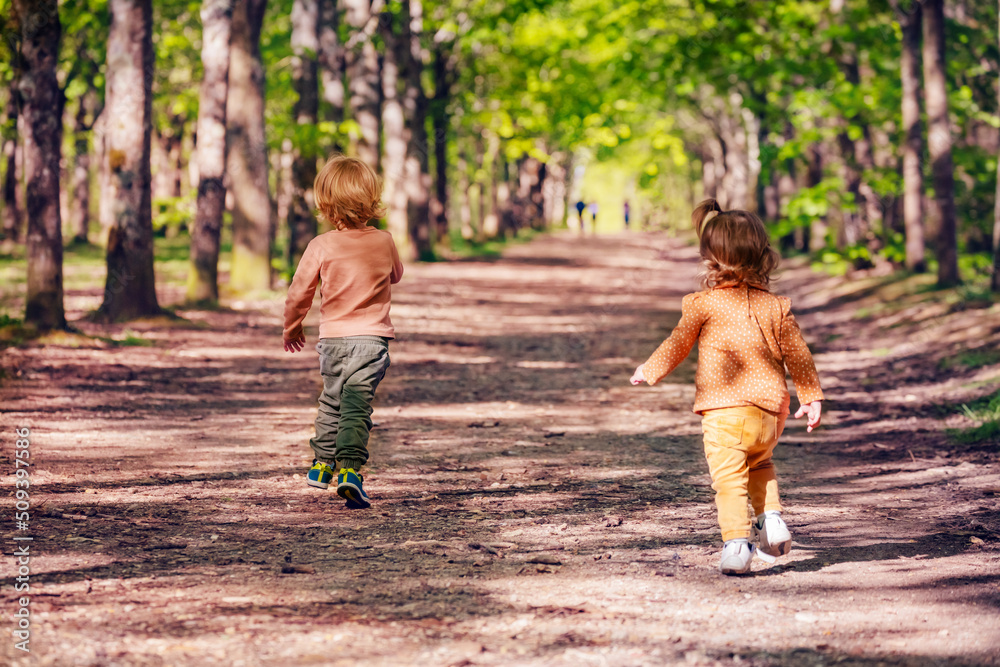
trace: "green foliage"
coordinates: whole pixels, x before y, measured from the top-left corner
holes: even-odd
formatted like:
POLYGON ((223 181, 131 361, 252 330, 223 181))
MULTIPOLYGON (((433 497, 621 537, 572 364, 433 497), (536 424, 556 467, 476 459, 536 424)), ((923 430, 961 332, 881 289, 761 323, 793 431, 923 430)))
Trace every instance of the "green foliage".
POLYGON ((195 192, 191 191, 186 195, 178 197, 155 198, 152 203, 153 213, 153 224, 154 232, 158 235, 170 235, 175 234, 189 225, 194 218, 195 212, 195 192))
MULTIPOLYGON (((424 3, 425 87, 435 109, 444 104, 451 119, 449 156, 484 154, 484 161, 470 173, 475 183, 494 179, 493 156, 515 162, 525 156, 577 166, 603 163, 628 175, 622 180, 636 212, 654 227, 684 228, 709 144, 717 140, 724 120, 744 126, 758 150, 760 187, 789 174, 799 185, 770 226, 778 238, 823 220, 831 229, 817 259, 837 270, 851 262, 871 262, 873 252, 898 265, 906 256, 898 217, 865 243, 838 249, 836 229, 841 214, 856 206, 844 183, 840 139, 869 139, 877 166, 862 175, 886 207, 898 206, 903 191, 899 171, 901 137, 900 28, 889 2, 849 0, 837 14, 828 3, 798 1, 750 2, 743 0, 535 0, 451 2, 429 0, 424 3), (449 99, 435 99, 432 65, 438 50, 451 59, 454 79, 449 99), (824 162, 817 186, 803 187, 814 148, 823 147, 824 162)), ((983 133, 1000 125, 995 83, 1000 60, 995 32, 996 6, 968 2, 948 18, 946 39, 951 118, 955 128, 956 199, 964 254, 982 258, 989 248, 997 159, 983 133)), ((197 114, 201 40, 200 3, 189 0, 159 0, 154 3, 154 124, 159 133, 190 137, 197 114)), ((265 67, 267 142, 272 153, 293 147, 322 154, 359 137, 359 125, 349 117, 334 122, 324 101, 316 126, 299 126, 291 112, 297 96, 292 86, 291 0, 268 2, 260 44, 265 67)), ((59 10, 65 28, 59 70, 70 108, 91 89, 101 97, 109 16, 107 0, 63 0, 59 10)), ((8 39, 0 40, 0 82, 6 90, 17 66, 8 39)), ((178 225, 185 210, 183 202, 157 202, 158 225, 178 225)), ((14 35, 9 0, 0 0, 0 31, 14 35)), ((964 259, 963 271, 980 275, 979 260, 964 259)), ((341 20, 339 37, 342 44, 351 38, 351 28, 341 20)), ((389 2, 385 11, 398 16, 399 2, 389 2)), ((277 175, 272 168, 272 193, 277 191, 277 175)))

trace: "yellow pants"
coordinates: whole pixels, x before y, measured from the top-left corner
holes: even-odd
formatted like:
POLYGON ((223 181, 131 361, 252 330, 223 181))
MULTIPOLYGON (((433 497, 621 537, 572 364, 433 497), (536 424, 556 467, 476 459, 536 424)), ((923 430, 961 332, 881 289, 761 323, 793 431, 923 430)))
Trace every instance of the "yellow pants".
POLYGON ((750 521, 747 510, 748 494, 756 516, 770 510, 781 510, 777 483, 772 458, 772 452, 782 432, 787 415, 778 415, 753 406, 716 409, 704 412, 702 425, 706 458, 708 462, 716 496, 719 523, 724 541, 739 538, 748 538, 750 534, 750 521))

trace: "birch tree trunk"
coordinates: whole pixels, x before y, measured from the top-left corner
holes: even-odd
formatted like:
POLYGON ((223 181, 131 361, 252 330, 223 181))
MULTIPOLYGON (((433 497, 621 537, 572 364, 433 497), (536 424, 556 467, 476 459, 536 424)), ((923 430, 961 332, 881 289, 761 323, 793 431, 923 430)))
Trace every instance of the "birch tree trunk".
POLYGON ((952 153, 952 140, 949 122, 945 59, 945 45, 943 0, 923 0, 923 27, 924 31, 923 60, 926 111, 928 120, 928 146, 931 163, 934 192, 933 206, 937 227, 934 250, 938 261, 938 285, 945 287, 960 283, 957 250, 957 226, 954 196, 954 179, 952 153))
POLYGON ((216 303, 218 299, 218 265, 220 241, 225 205, 226 117, 230 42, 232 22, 232 0, 203 0, 201 9, 202 35, 201 57, 204 71, 199 97, 197 156, 199 175, 195 222, 191 237, 191 263, 187 288, 187 300, 194 302, 216 303))
POLYGON ((378 172, 379 152, 379 115, 380 93, 379 58, 369 30, 369 23, 378 7, 368 0, 344 0, 346 23, 354 29, 351 47, 347 51, 347 73, 350 96, 349 103, 353 117, 360 127, 361 135, 356 147, 357 156, 378 172))
POLYGON ((317 150, 314 131, 317 122, 319 93, 318 85, 319 19, 319 0, 294 0, 292 11, 293 85, 297 94, 293 112, 301 131, 294 149, 292 168, 292 188, 288 224, 290 237, 289 248, 289 266, 294 267, 310 242, 317 234, 318 226, 314 213, 313 183, 317 173, 317 150))
POLYGON ((27 248, 27 291, 24 322, 35 325, 40 331, 66 328, 63 300, 62 243, 59 184, 62 131, 60 91, 56 76, 61 31, 56 0, 34 1, 16 0, 15 7, 20 19, 23 66, 19 83, 22 101, 24 160, 26 178, 27 248))
POLYGON ((901 75, 902 85, 902 117, 904 138, 903 153, 904 200, 904 216, 906 267, 913 272, 925 272, 926 268, 923 211, 923 178, 922 167, 923 147, 920 96, 920 48, 922 24, 921 4, 914 0, 911 11, 905 15, 898 15, 902 29, 901 75))
POLYGON ((233 13, 227 108, 227 171, 230 190, 233 196, 233 251, 229 286, 238 293, 269 289, 272 284, 271 247, 274 225, 268 179, 268 159, 265 129, 264 96, 265 73, 259 46, 261 31, 267 0, 235 0, 233 13))

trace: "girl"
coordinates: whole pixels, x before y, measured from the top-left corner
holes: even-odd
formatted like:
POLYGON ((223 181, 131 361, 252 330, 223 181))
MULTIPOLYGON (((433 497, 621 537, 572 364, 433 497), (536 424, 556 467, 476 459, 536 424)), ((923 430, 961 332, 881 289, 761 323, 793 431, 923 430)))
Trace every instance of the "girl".
POLYGON ((785 378, 786 368, 794 380, 800 405, 795 417, 807 416, 809 433, 820 423, 823 396, 813 361, 790 309, 790 299, 772 295, 768 290, 770 275, 779 261, 762 222, 754 213, 737 210, 723 212, 714 198, 701 202, 691 216, 700 240, 700 252, 704 266, 704 290, 683 297, 681 320, 671 334, 644 364, 637 367, 631 379, 633 386, 646 380, 651 386, 667 375, 687 356, 696 341, 700 342, 694 411, 702 415, 705 451, 710 470, 724 545, 719 570, 726 575, 749 573, 754 550, 751 537, 761 552, 772 558, 790 552, 792 537, 780 514, 782 510, 771 456, 789 412, 790 399, 785 378), (751 523, 747 513, 748 493, 757 520, 751 523))

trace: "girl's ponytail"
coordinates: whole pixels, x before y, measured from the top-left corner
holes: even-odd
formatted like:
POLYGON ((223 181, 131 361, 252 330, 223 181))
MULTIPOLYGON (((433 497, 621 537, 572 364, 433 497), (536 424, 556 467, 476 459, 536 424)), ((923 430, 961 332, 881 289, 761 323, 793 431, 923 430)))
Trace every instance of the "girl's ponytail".
POLYGON ((693 227, 700 238, 706 217, 711 213, 721 213, 723 212, 718 202, 713 198, 708 198, 699 203, 692 213, 691 216, 693 227))

